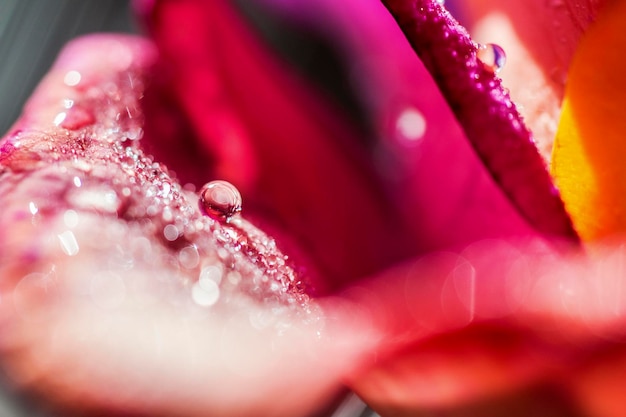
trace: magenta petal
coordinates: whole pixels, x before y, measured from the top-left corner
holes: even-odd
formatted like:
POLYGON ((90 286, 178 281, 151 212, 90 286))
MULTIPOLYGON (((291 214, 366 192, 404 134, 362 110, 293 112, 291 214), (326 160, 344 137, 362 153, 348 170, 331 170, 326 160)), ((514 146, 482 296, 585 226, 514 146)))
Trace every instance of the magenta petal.
POLYGON ((462 27, 437 2, 425 0, 383 0, 442 91, 460 123, 466 135, 496 181, 525 218, 540 232, 548 235, 579 240, 534 143, 531 135, 498 78, 476 56, 477 46, 462 27))
POLYGON ((318 269, 324 280, 321 287, 332 288, 377 271, 414 254, 418 239, 397 214, 399 210, 386 197, 384 187, 376 177, 363 150, 354 145, 359 142, 352 127, 305 83, 275 58, 246 26, 229 1, 158 1, 148 15, 151 32, 161 55, 152 84, 144 100, 146 115, 145 139, 152 144, 154 155, 174 170, 182 180, 200 184, 213 179, 225 179, 236 185, 242 193, 244 214, 260 221, 283 244, 285 234, 318 269))

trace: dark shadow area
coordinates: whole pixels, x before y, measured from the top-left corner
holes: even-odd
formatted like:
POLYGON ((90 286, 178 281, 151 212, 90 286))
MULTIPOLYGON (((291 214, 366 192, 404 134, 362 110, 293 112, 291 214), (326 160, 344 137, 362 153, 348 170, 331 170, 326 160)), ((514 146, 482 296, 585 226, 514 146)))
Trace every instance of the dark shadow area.
POLYGON ((0 0, 0 55, 2 59, 0 66, 0 130, 3 135, 19 115, 23 104, 39 81, 48 70, 63 45, 71 39, 82 34, 94 32, 135 32, 135 26, 126 0, 61 0, 49 1, 27 0, 0 0))

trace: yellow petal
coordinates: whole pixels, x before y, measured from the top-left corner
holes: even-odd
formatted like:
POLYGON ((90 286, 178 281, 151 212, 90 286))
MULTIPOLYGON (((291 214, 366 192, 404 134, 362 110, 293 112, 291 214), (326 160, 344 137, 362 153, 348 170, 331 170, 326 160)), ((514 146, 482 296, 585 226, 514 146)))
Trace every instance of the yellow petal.
POLYGON ((614 0, 608 2, 581 41, 570 70, 562 114, 553 152, 551 171, 575 226, 582 239, 587 241, 626 233, 626 53, 626 0, 614 0))

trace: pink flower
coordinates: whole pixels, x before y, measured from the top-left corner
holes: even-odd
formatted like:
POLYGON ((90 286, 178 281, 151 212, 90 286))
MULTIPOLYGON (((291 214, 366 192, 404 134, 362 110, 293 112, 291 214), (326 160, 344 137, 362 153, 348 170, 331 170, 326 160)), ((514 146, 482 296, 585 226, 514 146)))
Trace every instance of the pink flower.
POLYGON ((572 10, 574 2, 555 2, 545 8, 566 36, 553 50, 536 41, 528 10, 545 7, 538 0, 512 5, 489 1, 454 4, 456 12, 482 33, 505 28, 507 49, 536 59, 514 65, 544 77, 530 90, 544 92, 550 101, 540 102, 522 89, 515 66, 508 84, 523 103, 526 119, 538 133, 542 154, 493 68, 478 59, 476 44, 436 1, 384 0, 392 15, 377 1, 335 1, 259 0, 251 4, 335 42, 361 107, 361 124, 272 52, 235 6, 226 0, 136 2, 152 40, 103 35, 77 40, 66 49, 1 145, 1 277, 0 321, 2 362, 12 382, 64 413, 152 415, 306 415, 324 412, 345 383, 384 415, 414 415, 426 412, 543 415, 620 415, 612 390, 624 357, 618 344, 624 309, 621 269, 623 250, 611 247, 585 258, 576 233, 543 164, 564 87, 552 76, 565 73, 580 37, 600 6, 594 2, 572 10), (244 197, 243 217, 212 216, 193 191, 214 178, 232 182, 244 197))

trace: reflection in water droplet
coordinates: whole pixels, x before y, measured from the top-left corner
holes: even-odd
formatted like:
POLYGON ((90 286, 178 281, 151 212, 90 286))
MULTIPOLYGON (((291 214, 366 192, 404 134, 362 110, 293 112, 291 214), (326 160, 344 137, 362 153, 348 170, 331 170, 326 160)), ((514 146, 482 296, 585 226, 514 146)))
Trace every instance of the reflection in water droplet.
POLYGON ((440 5, 444 6, 445 4, 445 0, 437 0, 437 3, 440 5))
POLYGON ((220 221, 224 221, 228 222, 233 216, 241 212, 242 206, 242 199, 241 195, 235 186, 225 181, 218 180, 210 182, 203 186, 200 192, 200 203, 206 214, 215 219, 220 221))
POLYGON ((396 122, 396 129, 400 139, 408 143, 414 143, 423 137, 426 131, 426 120, 420 111, 414 108, 410 107, 402 111, 396 122))
POLYGON ((506 54, 503 48, 498 45, 489 43, 491 44, 479 45, 477 52, 477 56, 483 63, 487 69, 497 74, 504 66, 506 62, 506 54))
POLYGON ((79 176, 75 176, 73 179, 73 183, 75 187, 81 187, 82 185, 82 181, 79 176))
POLYGON ((74 256, 78 254, 79 250, 79 245, 75 236, 73 232, 68 230, 58 235, 59 240, 61 245, 61 248, 66 255, 70 256, 74 256))

